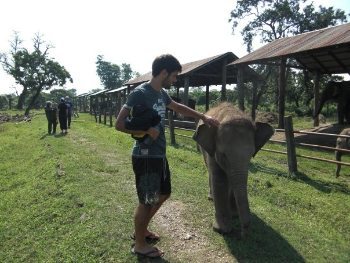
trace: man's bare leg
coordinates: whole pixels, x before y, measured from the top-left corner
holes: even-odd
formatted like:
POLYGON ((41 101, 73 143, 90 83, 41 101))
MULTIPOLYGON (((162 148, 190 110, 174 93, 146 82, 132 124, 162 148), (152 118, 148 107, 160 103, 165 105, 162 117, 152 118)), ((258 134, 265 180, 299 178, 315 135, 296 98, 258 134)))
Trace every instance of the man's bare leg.
POLYGON ((143 253, 148 252, 152 247, 152 246, 146 243, 145 236, 151 233, 147 229, 150 221, 159 209, 166 199, 168 199, 170 195, 161 195, 158 204, 154 206, 145 205, 143 204, 139 204, 135 212, 135 222, 134 220, 135 228, 135 251, 143 253))

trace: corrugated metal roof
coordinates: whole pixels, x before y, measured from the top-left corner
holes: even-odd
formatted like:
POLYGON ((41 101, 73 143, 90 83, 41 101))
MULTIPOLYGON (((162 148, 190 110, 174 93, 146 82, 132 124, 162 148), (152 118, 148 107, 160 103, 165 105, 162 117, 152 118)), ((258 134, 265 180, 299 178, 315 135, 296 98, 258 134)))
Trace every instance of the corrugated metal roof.
POLYGON ((90 94, 90 96, 94 96, 102 94, 106 92, 107 91, 109 90, 103 90, 90 94))
MULTIPOLYGON (((190 76, 190 86, 217 85, 222 84, 222 68, 225 58, 227 64, 239 58, 231 52, 227 52, 222 54, 199 60, 183 64, 182 65, 182 72, 178 75, 178 80, 175 84, 175 86, 182 87, 184 86, 184 80, 186 76, 190 76)), ((149 81, 152 77, 151 71, 147 73, 129 81, 123 85, 133 86, 149 81)), ((231 71, 228 72, 233 74, 227 74, 227 84, 235 83, 236 79, 235 74, 231 71)), ((251 73, 254 74, 253 70, 251 73)))
POLYGON ((350 72, 350 23, 331 27, 280 39, 274 41, 239 59, 233 62, 234 65, 246 63, 247 64, 262 63, 275 60, 283 57, 296 59, 301 66, 310 70, 311 71, 319 71, 322 73, 346 73, 350 72))
POLYGON ((128 88, 127 86, 123 86, 112 90, 106 91, 106 94, 114 93, 119 91, 124 90, 128 88))

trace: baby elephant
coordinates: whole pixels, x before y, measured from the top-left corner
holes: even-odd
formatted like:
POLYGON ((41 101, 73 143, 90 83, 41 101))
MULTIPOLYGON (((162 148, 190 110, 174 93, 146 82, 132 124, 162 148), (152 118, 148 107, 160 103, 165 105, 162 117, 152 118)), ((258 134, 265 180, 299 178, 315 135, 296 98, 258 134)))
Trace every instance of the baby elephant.
MULTIPOLYGON (((338 137, 336 143, 336 148, 339 149, 346 149, 350 150, 350 138, 338 137)), ((341 161, 341 157, 344 153, 336 150, 335 153, 335 157, 337 161, 341 161)), ((346 128, 339 134, 341 135, 345 135, 350 136, 350 128, 346 128)), ((341 164, 337 164, 336 175, 336 177, 339 177, 340 174, 341 164)))
POLYGON ((235 108, 229 103, 223 103, 218 106, 209 110, 206 114, 215 118, 221 123, 218 127, 209 127, 205 125, 200 121, 197 126, 197 129, 193 137, 199 145, 203 154, 205 162, 207 166, 210 178, 212 194, 215 208, 215 220, 213 225, 213 229, 221 234, 227 234, 233 231, 232 220, 233 216, 238 214, 241 226, 241 238, 245 238, 248 234, 250 222, 250 212, 248 200, 247 189, 248 167, 251 159, 269 139, 273 135, 274 130, 269 124, 263 123, 255 123, 242 112, 235 108))

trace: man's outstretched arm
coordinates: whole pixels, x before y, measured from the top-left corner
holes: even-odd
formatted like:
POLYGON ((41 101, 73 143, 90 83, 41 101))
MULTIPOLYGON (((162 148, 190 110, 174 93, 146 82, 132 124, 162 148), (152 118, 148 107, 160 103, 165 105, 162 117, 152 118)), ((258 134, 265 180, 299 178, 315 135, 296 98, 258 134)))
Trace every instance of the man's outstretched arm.
POLYGON ((215 127, 219 126, 219 121, 212 117, 199 112, 194 110, 187 106, 176 102, 175 101, 171 101, 171 102, 167 107, 172 110, 183 115, 188 117, 192 117, 197 119, 201 119, 206 125, 211 126, 215 126, 215 127))

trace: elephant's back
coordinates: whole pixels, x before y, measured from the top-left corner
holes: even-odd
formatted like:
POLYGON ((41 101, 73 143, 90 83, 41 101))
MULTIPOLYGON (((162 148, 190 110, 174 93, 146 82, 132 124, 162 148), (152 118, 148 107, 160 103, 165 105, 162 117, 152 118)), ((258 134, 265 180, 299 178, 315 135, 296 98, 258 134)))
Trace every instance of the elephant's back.
POLYGON ((232 105, 233 104, 226 102, 224 102, 211 109, 207 112, 208 115, 213 117, 217 119, 220 123, 221 124, 230 124, 230 123, 234 124, 238 126, 242 126, 251 128, 255 128, 253 122, 249 116, 248 115, 232 105))

